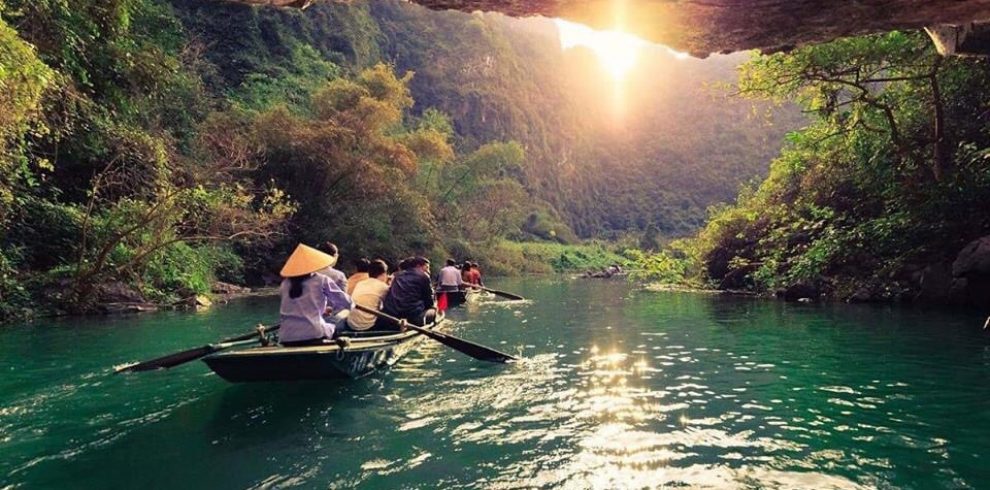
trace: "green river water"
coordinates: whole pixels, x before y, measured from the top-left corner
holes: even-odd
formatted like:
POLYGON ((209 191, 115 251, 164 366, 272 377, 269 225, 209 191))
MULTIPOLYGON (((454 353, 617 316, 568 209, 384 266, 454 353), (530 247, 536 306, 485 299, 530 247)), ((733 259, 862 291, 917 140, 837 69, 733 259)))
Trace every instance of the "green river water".
POLYGON ((512 366, 484 365, 429 341, 390 371, 352 382, 235 385, 224 382, 198 362, 169 371, 110 375, 111 366, 198 345, 274 320, 277 299, 246 300, 200 313, 172 313, 49 321, 3 328, 0 356, 0 489, 249 488, 907 488, 990 488, 990 338, 976 312, 931 311, 913 308, 839 305, 800 305, 698 294, 649 292, 621 282, 533 278, 499 281, 497 287, 528 296, 529 302, 487 302, 453 310, 451 332, 527 358, 512 366))

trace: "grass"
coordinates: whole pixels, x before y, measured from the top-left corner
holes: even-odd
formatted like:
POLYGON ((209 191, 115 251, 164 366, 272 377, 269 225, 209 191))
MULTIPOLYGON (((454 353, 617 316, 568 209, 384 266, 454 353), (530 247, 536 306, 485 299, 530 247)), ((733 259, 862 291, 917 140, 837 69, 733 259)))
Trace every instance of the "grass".
POLYGON ((490 251, 485 261, 489 273, 497 275, 513 275, 533 273, 573 272, 604 268, 616 263, 625 264, 628 260, 603 244, 596 242, 573 245, 568 245, 551 242, 522 242, 502 241, 490 251))

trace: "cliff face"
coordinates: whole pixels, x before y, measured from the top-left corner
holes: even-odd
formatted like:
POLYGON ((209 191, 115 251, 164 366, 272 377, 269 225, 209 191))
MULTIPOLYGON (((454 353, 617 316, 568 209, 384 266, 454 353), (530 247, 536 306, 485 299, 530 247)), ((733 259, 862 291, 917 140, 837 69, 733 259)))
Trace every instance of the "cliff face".
MULTIPOLYGON (((512 16, 542 16, 563 18, 601 29, 617 28, 701 57, 710 53, 757 49, 772 51, 847 36, 897 29, 915 29, 932 26, 963 25, 990 19, 990 0, 650 0, 411 0, 432 9, 450 9, 470 12, 479 10, 500 12, 512 16)), ((303 7, 311 0, 234 0, 250 4, 303 7)))

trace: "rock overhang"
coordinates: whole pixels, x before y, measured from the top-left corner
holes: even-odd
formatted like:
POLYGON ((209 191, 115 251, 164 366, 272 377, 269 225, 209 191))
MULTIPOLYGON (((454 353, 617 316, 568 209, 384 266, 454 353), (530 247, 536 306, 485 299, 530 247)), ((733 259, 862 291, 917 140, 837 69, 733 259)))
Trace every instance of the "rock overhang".
MULTIPOLYGON (((446 10, 497 12, 516 17, 535 16, 555 17, 584 24, 596 29, 618 29, 699 57, 710 54, 756 49, 767 52, 791 49, 796 46, 828 41, 836 38, 902 29, 927 29, 943 54, 988 54, 990 34, 990 0, 410 0, 431 9, 446 10)), ((300 8, 310 5, 314 0, 232 0, 243 3, 300 8)))

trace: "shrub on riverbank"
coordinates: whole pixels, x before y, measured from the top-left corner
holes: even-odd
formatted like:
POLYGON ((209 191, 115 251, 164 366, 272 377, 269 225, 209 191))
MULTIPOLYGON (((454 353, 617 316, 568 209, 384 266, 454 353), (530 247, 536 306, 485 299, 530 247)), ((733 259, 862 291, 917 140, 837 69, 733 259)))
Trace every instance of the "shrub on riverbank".
POLYGON ((600 270, 614 264, 625 264, 628 260, 604 243, 596 242, 568 245, 552 242, 524 242, 502 241, 491 253, 492 257, 488 262, 499 272, 506 275, 526 273, 570 272, 581 272, 589 270, 600 270))
POLYGON ((674 251, 645 252, 638 250, 630 250, 625 253, 628 258, 629 277, 634 280, 645 282, 696 287, 699 286, 698 281, 688 273, 692 268, 692 262, 682 254, 674 251))

